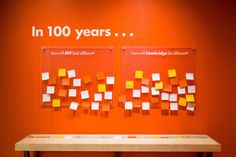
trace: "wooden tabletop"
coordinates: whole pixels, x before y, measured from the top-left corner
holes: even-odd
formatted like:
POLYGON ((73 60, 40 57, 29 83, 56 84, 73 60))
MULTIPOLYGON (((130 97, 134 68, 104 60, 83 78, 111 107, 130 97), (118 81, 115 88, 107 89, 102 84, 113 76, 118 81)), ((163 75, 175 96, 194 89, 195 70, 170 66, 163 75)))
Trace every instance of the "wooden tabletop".
POLYGON ((48 134, 33 134, 26 137, 15 144, 15 150, 18 151, 68 151, 99 152, 221 152, 221 145, 209 136, 205 135, 190 135, 180 134, 176 135, 162 134, 161 135, 157 134, 149 135, 151 134, 100 134, 102 135, 91 134, 87 135, 83 134, 48 134))

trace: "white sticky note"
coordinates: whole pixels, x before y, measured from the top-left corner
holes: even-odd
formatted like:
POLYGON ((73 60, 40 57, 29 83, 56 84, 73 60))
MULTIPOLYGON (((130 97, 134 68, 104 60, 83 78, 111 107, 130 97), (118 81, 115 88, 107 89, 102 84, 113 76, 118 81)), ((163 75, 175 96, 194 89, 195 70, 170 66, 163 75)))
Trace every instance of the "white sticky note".
POLYGON ((43 82, 45 80, 49 80, 49 72, 43 72, 41 75, 43 82))
POLYGON ((142 102, 142 110, 150 110, 150 102, 142 102))
POLYGON ((75 89, 69 89, 69 97, 76 97, 77 90, 75 89))
POLYGON ((99 110, 99 103, 97 102, 92 102, 91 105, 91 110, 99 110))
POLYGON ((140 94, 140 90, 134 89, 133 92, 133 97, 136 98, 140 98, 141 92, 140 94))
POLYGON ((184 88, 179 87, 177 88, 178 90, 178 94, 186 94, 186 89, 184 88))
POLYGON ((94 101, 102 101, 102 94, 100 93, 95 93, 94 96, 94 101))
POLYGON ((186 73, 186 80, 194 80, 194 74, 192 73, 186 73))
POLYGON ((47 86, 47 92, 45 93, 50 94, 54 94, 55 92, 55 87, 53 86, 47 86))
POLYGON ((169 100, 172 102, 177 102, 177 94, 170 94, 169 96, 169 100))
POLYGON ((193 103, 188 103, 186 109, 186 110, 191 111, 193 112, 195 109, 195 104, 193 103))
POLYGON ((50 102, 51 100, 51 98, 49 94, 43 94, 42 97, 42 102, 50 102))
POLYGON ((75 70, 68 70, 67 73, 68 74, 68 78, 72 78, 76 77, 76 75, 75 70))
POLYGON ((81 85, 81 79, 73 79, 73 86, 76 87, 80 87, 81 85))
POLYGON ((171 102, 170 105, 170 110, 173 111, 177 111, 178 109, 178 103, 175 103, 171 102))
POLYGON ((79 104, 76 102, 71 102, 70 107, 71 110, 77 110, 79 104))
POLYGON ((104 99, 107 100, 112 100, 112 92, 108 91, 110 92, 105 92, 104 95, 104 99))
POLYGON ((132 102, 125 102, 125 110, 132 110, 133 108, 132 102))
POLYGON ((145 86, 141 86, 141 93, 149 93, 149 87, 145 86))
POLYGON ((114 76, 110 76, 106 77, 106 84, 109 85, 114 85, 115 81, 115 80, 114 76))
POLYGON ((160 73, 153 73, 152 76, 152 81, 160 81, 160 73))
POLYGON ((196 86, 195 85, 191 85, 187 87, 188 91, 188 93, 192 94, 195 93, 196 93, 196 86))
POLYGON ((160 91, 154 87, 152 87, 151 89, 151 93, 154 97, 156 95, 160 95, 160 91))
POLYGON ((161 94, 161 100, 165 100, 163 101, 169 100, 169 93, 163 92, 161 94))
POLYGON ((83 91, 79 92, 81 93, 81 99, 88 99, 89 98, 89 94, 88 90, 83 91))

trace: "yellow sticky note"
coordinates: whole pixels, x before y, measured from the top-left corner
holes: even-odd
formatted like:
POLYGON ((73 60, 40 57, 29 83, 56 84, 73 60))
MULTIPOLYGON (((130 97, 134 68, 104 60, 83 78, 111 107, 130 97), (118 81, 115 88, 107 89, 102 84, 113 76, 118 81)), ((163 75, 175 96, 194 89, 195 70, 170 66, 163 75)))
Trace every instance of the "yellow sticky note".
POLYGON ((187 94, 186 97, 186 101, 189 102, 195 102, 195 99, 193 94, 187 94))
POLYGON ((155 84, 155 88, 158 89, 163 89, 163 82, 156 82, 155 84))
POLYGON ((179 104, 180 106, 184 106, 185 107, 187 102, 185 98, 181 97, 179 99, 179 104))
POLYGON ((133 89, 134 86, 134 82, 132 81, 126 81, 126 89, 133 89))
POLYGON ((152 135, 151 138, 160 138, 160 136, 156 135, 152 135))
POLYGON ((169 78, 177 77, 176 76, 176 70, 174 69, 170 69, 169 71, 168 69, 168 74, 169 78))
POLYGON ((52 102, 52 107, 60 107, 60 99, 53 99, 52 102))
POLYGON ((53 138, 63 138, 63 136, 59 135, 54 135, 53 138))
POLYGON ((58 69, 58 76, 61 77, 65 77, 66 75, 66 69, 58 69))
POLYGON ((105 92, 106 90, 106 85, 104 84, 98 84, 98 92, 105 92))
POLYGON ((143 77, 143 71, 135 71, 135 78, 138 79, 142 79, 143 77))

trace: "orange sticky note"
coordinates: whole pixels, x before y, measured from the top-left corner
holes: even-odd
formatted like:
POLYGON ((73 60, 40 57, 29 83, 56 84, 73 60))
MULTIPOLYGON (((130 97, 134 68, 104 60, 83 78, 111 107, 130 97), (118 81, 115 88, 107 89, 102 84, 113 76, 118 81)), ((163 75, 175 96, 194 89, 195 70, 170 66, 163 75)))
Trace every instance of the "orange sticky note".
POLYGON ((140 108, 141 106, 141 101, 139 100, 134 100, 133 103, 133 108, 140 108))
POLYGON ((124 95, 120 95, 118 98, 118 102, 121 103, 125 103, 126 99, 126 96, 124 95))
POLYGON ((50 77, 49 82, 48 80, 48 85, 55 85, 56 83, 56 77, 50 77))
POLYGON ((141 82, 142 85, 144 85, 148 86, 149 84, 149 79, 145 78, 143 78, 141 82))
POLYGON ((163 89, 163 82, 156 82, 155 84, 155 88, 159 90, 162 89, 163 89))
POLYGON ((52 107, 60 107, 60 99, 53 99, 52 102, 52 107))
POLYGON ((164 110, 169 110, 169 102, 162 102, 161 105, 161 109, 164 110))
POLYGON ((185 107, 187 103, 186 99, 182 97, 180 97, 179 100, 179 104, 180 106, 184 106, 185 107))
POLYGON ((98 84, 98 92, 105 92, 106 90, 106 85, 104 84, 98 84))
POLYGON ((61 77, 65 77, 66 75, 66 69, 58 69, 58 76, 61 77))
POLYGON ((173 85, 178 85, 179 83, 177 78, 170 78, 170 84, 173 85))
POLYGON ((96 77, 98 81, 100 81, 105 79, 105 75, 104 72, 98 72, 97 74, 96 72, 96 77))
POLYGON ((193 94, 187 94, 186 97, 186 101, 189 102, 195 102, 195 99, 193 94))
POLYGON ((156 97, 152 97, 150 98, 151 104, 157 104, 159 101, 160 100, 156 97))
POLYGON ((169 78, 177 77, 176 76, 176 70, 174 69, 170 69, 169 71, 168 69, 168 74, 169 78))
POLYGON ((110 104, 109 104, 105 103, 107 104, 102 104, 102 111, 103 111, 105 112, 110 111, 110 104))
POLYGON ((168 83, 164 83, 164 89, 163 90, 167 92, 171 92, 172 90, 172 85, 168 83))
POLYGON ((90 108, 90 102, 82 102, 81 106, 83 107, 81 108, 88 109, 90 108))
POLYGON ((138 79, 142 79, 143 77, 143 71, 141 71, 137 70, 136 72, 135 70, 135 78, 138 79))
POLYGON ((70 79, 68 78, 63 78, 62 81, 62 85, 67 86, 71 85, 70 84, 70 79))
POLYGON ((183 79, 179 80, 179 85, 182 89, 183 88, 187 86, 187 80, 186 79, 183 79))
POLYGON ((87 84, 91 83, 92 81, 92 79, 90 75, 85 75, 83 78, 84 83, 87 84))
POLYGON ((67 95, 67 89, 60 89, 59 92, 58 96, 61 97, 66 97, 67 95))
POLYGON ((126 81, 126 89, 133 89, 134 86, 134 82, 132 81, 126 81))

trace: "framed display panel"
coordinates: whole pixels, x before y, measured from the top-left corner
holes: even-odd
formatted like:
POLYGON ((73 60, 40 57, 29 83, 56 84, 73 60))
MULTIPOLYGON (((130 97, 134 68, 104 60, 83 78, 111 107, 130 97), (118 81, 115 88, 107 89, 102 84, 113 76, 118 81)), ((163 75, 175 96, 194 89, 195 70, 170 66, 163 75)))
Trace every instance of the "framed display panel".
MULTIPOLYGON (((106 91, 113 92, 113 85, 106 85, 106 77, 110 76, 114 77, 114 57, 112 48, 94 48, 42 48, 42 78, 41 103, 43 107, 58 107, 56 101, 59 100, 59 107, 66 107, 70 106, 72 101, 73 102, 80 104, 78 105, 83 107, 83 104, 89 108, 92 102, 94 102, 94 94, 98 93, 102 94, 102 101, 99 101, 99 104, 112 104, 112 100, 104 100, 104 91, 98 91, 98 86, 102 84, 106 86, 105 92, 106 91), (88 93, 83 93, 84 99, 82 97, 81 91, 88 91, 88 93), (54 86, 54 92, 47 89, 54 86), (90 94, 88 99, 87 94, 90 94), (46 99, 48 95, 50 98, 46 99)), ((73 110, 76 110, 76 104, 73 110)))

